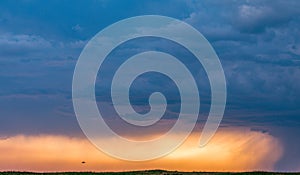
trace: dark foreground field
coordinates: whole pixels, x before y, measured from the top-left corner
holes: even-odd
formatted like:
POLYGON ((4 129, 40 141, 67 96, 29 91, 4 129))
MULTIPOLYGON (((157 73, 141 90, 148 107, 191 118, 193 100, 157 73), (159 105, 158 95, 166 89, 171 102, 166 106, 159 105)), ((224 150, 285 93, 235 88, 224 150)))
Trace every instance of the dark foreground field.
POLYGON ((300 175, 300 173, 286 173, 266 172, 250 172, 234 173, 230 173, 224 172, 220 173, 212 172, 183 172, 171 171, 155 170, 152 170, 148 171, 142 171, 122 172, 108 172, 102 173, 88 172, 78 172, 50 173, 41 173, 21 172, 0 172, 0 175, 233 175, 282 175, 286 175, 284 174, 291 175, 300 175))

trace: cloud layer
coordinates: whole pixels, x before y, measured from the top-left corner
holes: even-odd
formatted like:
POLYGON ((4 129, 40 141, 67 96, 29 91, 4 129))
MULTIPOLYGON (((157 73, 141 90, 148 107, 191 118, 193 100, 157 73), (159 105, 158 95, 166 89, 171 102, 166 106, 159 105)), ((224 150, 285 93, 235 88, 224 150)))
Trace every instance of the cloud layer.
MULTIPOLYGON (((300 164, 299 158, 294 157, 299 154, 300 140, 293 137, 300 134, 299 126, 300 122, 300 25, 300 4, 298 0, 253 1, 176 1, 109 1, 102 0, 85 2, 81 1, 12 1, 0 1, 0 137, 11 137, 10 143, 25 142, 21 137, 12 137, 17 135, 22 135, 26 138, 31 135, 43 134, 50 135, 47 139, 64 142, 73 136, 79 137, 83 135, 78 125, 72 107, 71 92, 73 71, 78 57, 85 44, 98 32, 107 26, 124 18, 140 15, 154 14, 170 16, 184 21, 196 28, 209 40, 219 57, 225 72, 227 83, 228 93, 227 106, 222 126, 227 127, 243 126, 268 133, 282 142, 283 156, 275 168, 282 171, 288 171, 299 170, 300 164), (62 138, 52 137, 52 135, 63 135, 62 138)), ((110 105, 107 94, 103 94, 109 87, 108 78, 118 59, 148 49, 170 51, 187 63, 198 78, 198 82, 201 98, 201 112, 198 123, 205 121, 210 106, 210 87, 205 73, 201 66, 191 61, 191 55, 177 45, 161 40, 150 39, 130 42, 114 51, 111 56, 114 61, 107 63, 104 69, 105 77, 97 79, 96 92, 98 104, 110 105)), ((160 77, 143 76, 134 83, 132 100, 136 109, 144 112, 149 110, 147 95, 154 90, 164 90, 171 101, 166 118, 170 120, 175 119, 178 112, 179 101, 177 92, 170 82, 160 77)), ((114 121, 115 117, 110 110, 106 110, 107 118, 114 121)), ((38 138, 32 138, 34 142, 40 142, 38 138)), ((132 130, 124 129, 125 134, 132 130)), ((0 147, 7 143, 0 142, 0 147)), ((26 168, 25 163, 19 167, 26 168)))
MULTIPOLYGON (((26 136, 22 135, 6 138, 0 140, 0 149, 1 155, 0 160, 1 166, 1 170, 38 171, 117 171, 149 169, 160 169, 186 171, 243 171, 264 170, 273 171, 276 163, 282 155, 282 147, 279 141, 268 134, 250 130, 246 128, 233 128, 229 130, 227 129, 220 130, 214 138, 206 147, 200 148, 196 146, 199 139, 197 134, 191 135, 185 143, 180 148, 163 158, 151 161, 141 162, 131 162, 118 160, 110 157, 100 152, 85 139, 54 135, 26 136), (83 161, 87 163, 82 164, 83 161)), ((116 149, 122 149, 121 145, 113 144, 116 149)), ((102 138, 107 141, 110 142, 110 139, 102 138)))

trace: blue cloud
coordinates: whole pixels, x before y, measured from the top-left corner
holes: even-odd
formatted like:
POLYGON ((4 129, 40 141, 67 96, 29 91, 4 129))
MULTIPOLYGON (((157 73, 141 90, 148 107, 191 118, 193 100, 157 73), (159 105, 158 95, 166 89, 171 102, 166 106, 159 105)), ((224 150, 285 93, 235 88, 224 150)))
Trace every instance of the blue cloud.
MULTIPOLYGON (((3 1, 1 5, 1 35, 0 39, 1 53, 1 80, 6 82, 0 91, 1 95, 22 94, 28 95, 63 94, 69 99, 70 95, 71 79, 76 59, 87 40, 104 27, 120 19, 136 15, 151 14, 158 14, 172 16, 184 20, 197 28, 211 41, 223 64, 228 82, 229 97, 228 104, 239 108, 241 113, 250 107, 254 109, 271 111, 275 109, 284 111, 296 109, 299 103, 299 77, 299 35, 299 20, 297 16, 299 3, 295 1, 277 1, 271 4, 265 1, 242 2, 232 3, 215 1, 191 2, 176 1, 152 2, 141 2, 131 1, 127 2, 107 1, 72 2, 72 7, 69 1, 52 1, 48 2, 32 1, 19 2, 17 7, 14 1, 3 1), (276 13, 280 8, 282 13, 276 13)), ((209 86, 207 82, 202 85, 204 94, 208 93, 209 86)), ((172 51, 177 50, 166 43, 165 47, 172 51)), ((200 74, 205 76, 205 72, 200 74)))
MULTIPOLYGON (((0 1, 0 104, 1 108, 0 125, 0 136, 23 133, 28 134, 51 133, 70 134, 74 133, 81 135, 72 107, 71 92, 72 74, 78 57, 86 42, 103 28, 121 19, 138 15, 154 14, 170 16, 183 20, 198 29, 209 40, 219 56, 226 75, 228 86, 228 102, 224 119, 221 125, 226 126, 239 125, 257 127, 262 130, 266 130, 278 137, 283 138, 294 133, 300 133, 298 129, 288 129, 299 125, 300 119, 300 25, 300 4, 298 0, 283 1, 279 0, 273 1, 149 1, 108 1, 104 0, 94 1, 12 1, 0 1), (287 130, 283 132, 276 129, 280 125, 287 130)), ((176 55, 181 56, 199 78, 198 83, 202 100, 201 105, 204 111, 199 122, 203 121, 209 110, 210 98, 209 84, 205 73, 201 66, 193 63, 191 56, 178 47, 160 40, 150 40, 130 43, 111 55, 113 59, 139 52, 148 47, 156 50, 163 49, 176 55)), ((117 61, 107 62, 104 70, 105 76, 101 84, 97 83, 97 92, 99 103, 109 103, 107 96, 103 97, 101 93, 109 88, 108 84, 110 71, 116 66, 117 61)), ((169 87, 170 83, 159 76, 156 81, 146 76, 136 82, 136 86, 144 87, 146 92, 156 89, 169 87)), ((135 91, 133 101, 143 110, 147 111, 147 99, 138 99, 146 96, 144 92, 135 91)), ((278 166, 280 169, 295 168, 298 164, 288 167, 288 160, 292 160, 290 155, 300 154, 294 148, 293 154, 290 151, 278 166)), ((168 111, 168 119, 172 118, 174 113, 178 112, 178 105, 176 99, 168 111)), ((298 141, 292 141, 293 137, 284 139, 287 148, 291 145, 299 145, 298 141)), ((177 93, 169 90, 166 94, 171 97, 177 93)))

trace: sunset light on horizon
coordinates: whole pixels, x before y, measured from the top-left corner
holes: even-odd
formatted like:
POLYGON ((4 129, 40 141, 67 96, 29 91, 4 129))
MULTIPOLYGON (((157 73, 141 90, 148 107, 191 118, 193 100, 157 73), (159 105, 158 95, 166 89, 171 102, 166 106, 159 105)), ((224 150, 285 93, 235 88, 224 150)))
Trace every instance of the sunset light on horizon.
MULTIPOLYGON (((220 129, 211 142, 203 148, 195 147, 199 140, 199 134, 195 133, 190 136, 185 143, 176 150, 165 157, 150 161, 136 162, 126 161, 115 159, 105 154, 92 145, 88 140, 84 138, 70 137, 55 135, 25 136, 20 135, 4 139, 0 141, 0 147, 1 155, 0 162, 2 170, 8 171, 12 169, 20 171, 34 171, 41 172, 48 171, 52 172, 63 171, 94 171, 98 172, 107 171, 126 171, 156 169, 186 171, 208 171, 212 172, 219 171, 254 171, 261 170, 274 171, 275 163, 281 158, 283 149, 281 144, 278 140, 267 133, 263 133, 256 131, 252 131, 248 128, 234 128, 230 129, 220 129), (17 156, 19 161, 14 161, 17 156)), ((122 145, 112 145, 116 149, 122 149, 122 145)), ((144 154, 148 154, 146 150, 144 154)))

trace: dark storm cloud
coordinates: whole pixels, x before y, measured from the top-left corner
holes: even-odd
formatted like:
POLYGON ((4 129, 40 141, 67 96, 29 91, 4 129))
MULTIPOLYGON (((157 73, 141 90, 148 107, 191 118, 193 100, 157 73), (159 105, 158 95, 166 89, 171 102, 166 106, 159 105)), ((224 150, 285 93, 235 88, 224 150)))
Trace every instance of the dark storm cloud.
POLYGON ((207 2, 203 3, 199 6, 195 5, 199 10, 193 13, 187 21, 196 26, 211 41, 223 64, 228 84, 228 98, 227 109, 222 124, 225 126, 250 126, 254 128, 260 128, 261 131, 268 132, 281 140, 285 148, 285 152, 282 159, 276 165, 276 170, 299 171, 299 161, 296 155, 300 154, 298 149, 300 145, 300 140, 294 137, 300 133, 299 129, 300 121, 300 102, 299 98, 300 94, 300 55, 299 51, 300 35, 299 1, 239 1, 233 3, 226 1, 214 1, 208 3, 210 7, 205 9, 207 2))
MULTIPOLYGON (((240 1, 236 3, 213 1, 196 2, 192 1, 184 2, 177 2, 165 11, 161 10, 163 6, 167 6, 170 2, 166 2, 158 6, 156 2, 137 3, 133 1, 122 4, 106 1, 82 3, 77 1, 69 8, 69 1, 59 2, 55 1, 47 2, 24 2, 17 5, 12 1, 2 2, 1 21, 1 35, 0 39, 1 51, 1 79, 3 83, 0 94, 3 96, 8 95, 25 95, 33 96, 51 94, 55 95, 60 94, 70 99, 71 78, 76 59, 87 40, 103 27, 121 18, 125 18, 130 16, 150 13, 168 15, 182 19, 196 27, 211 41, 223 64, 228 84, 228 114, 233 115, 232 108, 237 109, 237 114, 245 112, 249 109, 257 110, 262 113, 295 112, 299 103, 299 69, 300 63, 299 52, 299 20, 297 16, 299 3, 295 1, 278 1, 271 3, 267 1, 240 1), (141 12, 141 7, 146 7, 141 12), (108 13, 113 9, 114 13, 108 13)), ((209 91, 202 89, 204 94, 209 91)), ((148 88, 152 83, 147 83, 148 88)), ((202 87, 208 87, 207 83, 202 87)))
MULTIPOLYGON (((92 36, 105 27, 121 19, 138 15, 154 14, 170 16, 183 20, 198 29, 210 42, 219 56, 226 76, 228 91, 227 107, 222 126, 249 126, 272 134, 282 139, 287 151, 284 157, 277 165, 279 170, 295 169, 300 164, 294 163, 289 165, 289 161, 299 160, 291 156, 300 154, 295 148, 299 145, 300 141, 290 136, 300 131, 288 128, 299 126, 300 120, 300 13, 300 4, 298 0, 280 1, 147 1, 110 1, 100 0, 93 1, 0 1, 0 87, 0 137, 21 133, 26 134, 54 133, 67 134, 81 133, 72 108, 71 90, 73 71, 78 57, 83 47, 92 36), (275 129, 281 125, 284 129, 275 129)), ((161 79, 155 81, 144 77, 135 83, 142 88, 149 90, 167 86, 168 82, 161 79)), ((209 109, 209 83, 200 78, 199 82, 201 98, 206 111, 209 109)), ((129 46, 122 48, 120 52, 116 52, 113 56, 125 55, 143 50, 133 43, 129 46)), ((96 92, 99 102, 103 103, 107 102, 107 97, 102 98, 101 94, 102 90, 110 87, 105 83, 109 81, 104 77, 103 82, 97 82, 96 87, 102 87, 96 92)), ((179 49, 161 41, 155 41, 163 48, 178 55, 187 56, 179 49)), ((187 62, 194 69, 197 76, 204 77, 205 73, 191 62, 187 62)), ((103 69, 109 73, 115 62, 109 64, 103 69)), ((138 104, 146 101, 138 99, 141 94, 134 92, 138 104)), ((152 44, 147 41, 139 45, 147 46, 152 44)), ((175 104, 170 108, 177 108, 175 104)), ((169 113, 175 112, 170 109, 169 113)))

